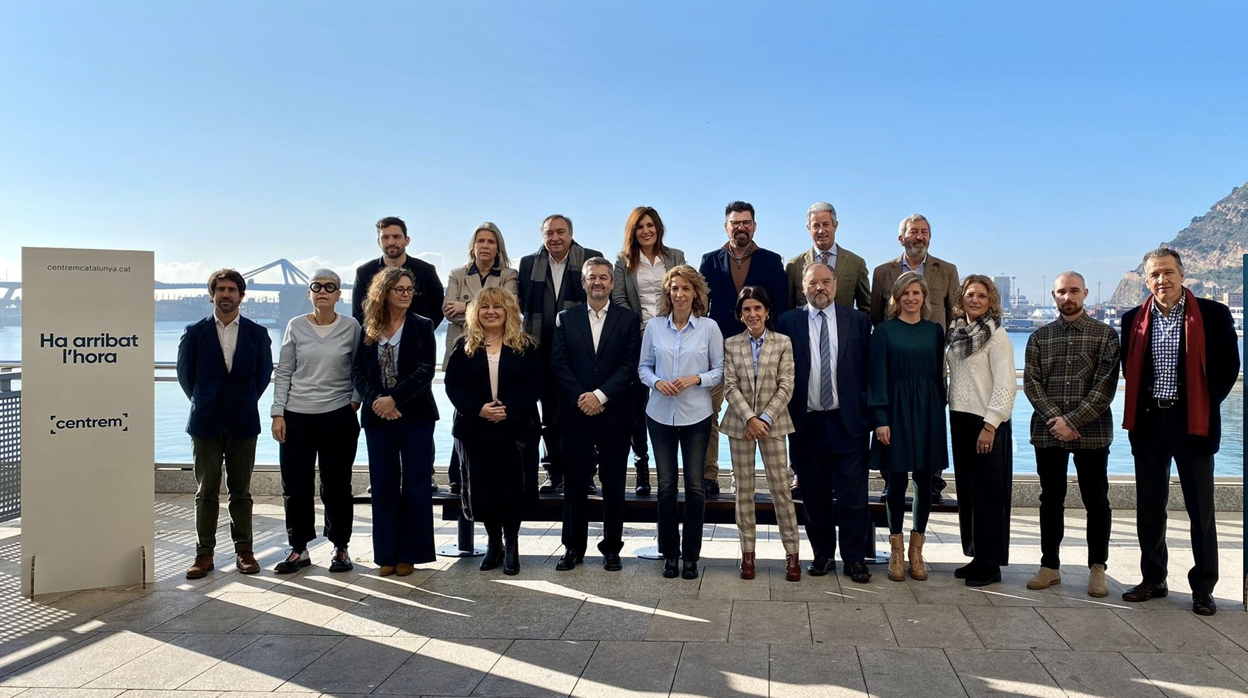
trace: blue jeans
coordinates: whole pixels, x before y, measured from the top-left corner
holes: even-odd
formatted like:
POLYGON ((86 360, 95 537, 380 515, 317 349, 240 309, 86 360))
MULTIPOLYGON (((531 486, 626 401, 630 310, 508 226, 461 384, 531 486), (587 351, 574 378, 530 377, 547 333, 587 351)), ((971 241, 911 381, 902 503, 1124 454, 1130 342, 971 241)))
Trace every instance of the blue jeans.
POLYGON ((711 428, 711 417, 688 426, 668 426, 647 418, 657 477, 658 493, 658 531, 659 551, 666 559, 681 558, 686 561, 697 561, 700 556, 705 504, 705 492, 703 486, 703 469, 711 428), (679 527, 677 485, 677 451, 678 445, 683 465, 685 500, 683 523, 683 542, 679 527))
POLYGON ((400 562, 412 564, 435 561, 436 557, 433 537, 432 472, 434 455, 433 422, 409 422, 401 419, 364 429, 367 444, 372 504, 374 561, 379 565, 394 565, 400 562))

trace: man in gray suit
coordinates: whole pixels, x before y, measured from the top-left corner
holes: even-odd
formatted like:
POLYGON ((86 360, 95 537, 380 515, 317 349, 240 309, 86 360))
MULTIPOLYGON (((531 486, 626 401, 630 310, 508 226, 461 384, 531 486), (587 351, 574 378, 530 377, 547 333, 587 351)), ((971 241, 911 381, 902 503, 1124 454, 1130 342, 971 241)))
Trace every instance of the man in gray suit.
POLYGON ((806 303, 803 276, 806 267, 813 262, 820 262, 834 269, 839 283, 834 303, 853 309, 856 303, 858 310, 869 313, 871 304, 867 269, 864 258, 836 244, 836 231, 839 224, 835 208, 830 203, 818 202, 809 207, 807 214, 807 227, 813 243, 812 248, 788 260, 786 267, 788 286, 789 308, 797 308, 806 303))
POLYGON ((895 281, 903 272, 912 271, 923 276, 929 288, 928 304, 930 312, 928 319, 940 325, 945 330, 952 318, 954 305, 959 288, 959 276, 955 265, 930 255, 928 251, 932 234, 930 224, 924 215, 912 214, 900 222, 898 239, 904 250, 901 256, 875 268, 871 283, 870 316, 873 326, 885 321, 888 301, 895 281))

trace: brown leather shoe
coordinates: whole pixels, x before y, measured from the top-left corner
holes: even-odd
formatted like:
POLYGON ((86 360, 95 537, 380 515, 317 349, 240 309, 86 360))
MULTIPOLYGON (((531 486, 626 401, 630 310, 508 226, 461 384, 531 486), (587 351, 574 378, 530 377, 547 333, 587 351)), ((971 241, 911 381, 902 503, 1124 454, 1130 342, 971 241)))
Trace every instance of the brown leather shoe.
POLYGON ((786 557, 786 567, 785 580, 791 582, 797 582, 801 580, 801 568, 798 554, 788 554, 786 557))
POLYGON ((193 563, 187 570, 185 575, 187 579, 197 579, 204 578, 208 572, 214 569, 214 558, 212 554, 202 554, 196 556, 193 563))
POLYGON ((1144 602, 1154 598, 1161 598, 1168 595, 1168 589, 1165 583, 1140 582, 1140 584, 1127 590, 1122 595, 1123 600, 1129 602, 1144 602))
POLYGON ((740 568, 740 575, 742 579, 749 580, 754 579, 756 575, 755 556, 755 552, 743 552, 740 568))
POLYGON ((414 571, 414 566, 409 563, 399 562, 396 567, 396 574, 399 576, 406 576, 411 575, 414 571))
POLYGON ((246 575, 255 574, 260 571, 260 567, 252 552, 239 552, 236 557, 236 566, 239 572, 246 575))
POLYGON ((395 574, 396 570, 396 566, 390 565, 381 565, 378 570, 379 576, 383 577, 387 577, 395 574))

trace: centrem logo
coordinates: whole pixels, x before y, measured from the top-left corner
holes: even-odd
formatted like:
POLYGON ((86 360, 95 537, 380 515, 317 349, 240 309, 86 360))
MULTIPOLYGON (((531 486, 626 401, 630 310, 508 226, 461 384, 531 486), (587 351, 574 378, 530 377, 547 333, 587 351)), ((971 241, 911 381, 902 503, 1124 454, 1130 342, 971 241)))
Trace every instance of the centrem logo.
POLYGON ((52 428, 49 434, 57 435, 59 431, 76 430, 118 429, 122 431, 128 431, 125 421, 128 417, 128 413, 121 413, 121 417, 93 417, 71 418, 61 418, 56 415, 51 415, 52 428))

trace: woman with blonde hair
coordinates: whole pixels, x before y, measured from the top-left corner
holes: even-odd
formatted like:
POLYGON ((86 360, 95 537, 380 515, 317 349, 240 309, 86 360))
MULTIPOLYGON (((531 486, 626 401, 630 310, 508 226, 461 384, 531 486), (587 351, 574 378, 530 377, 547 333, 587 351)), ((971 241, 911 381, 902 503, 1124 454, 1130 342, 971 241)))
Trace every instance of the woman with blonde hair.
POLYGON ((362 422, 368 450, 372 508, 374 560, 381 576, 412 574, 415 564, 435 561, 432 510, 433 429, 439 415, 431 390, 436 353, 432 321, 409 309, 417 286, 413 273, 403 267, 384 267, 372 278, 364 302, 364 324, 351 378, 363 401, 362 422))
POLYGON ((446 394, 455 408, 453 434, 461 468, 462 496, 465 516, 485 525, 489 543, 480 570, 493 570, 502 564, 506 576, 519 573, 518 533, 525 510, 536 502, 538 449, 541 428, 537 405, 542 379, 542 361, 534 339, 523 332, 518 302, 513 294, 499 287, 484 288, 466 309, 466 332, 457 342, 445 367, 446 394))
POLYGON ((960 536, 964 553, 972 558, 971 563, 955 571, 955 577, 964 579, 967 586, 978 587, 1001 581, 1001 567, 1008 564, 1009 530, 1012 490, 1012 439, 1011 418, 1017 387, 1012 344, 1000 322, 1002 313, 999 290, 989 277, 972 274, 963 280, 954 307, 954 317, 947 335, 948 346, 950 433, 959 504, 960 536))
POLYGON ((868 373, 867 402, 875 438, 871 453, 871 465, 888 479, 889 490, 886 502, 889 528, 890 556, 888 578, 894 581, 904 581, 906 575, 903 534, 906 488, 910 478, 915 482, 909 550, 909 570, 911 578, 922 582, 928 575, 922 553, 931 505, 931 477, 948 465, 945 419, 944 329, 928 319, 928 287, 922 276, 907 271, 894 282, 887 313, 890 319, 876 327, 871 339, 868 373))
POLYGON ((703 465, 711 428, 712 408, 710 390, 723 380, 724 341, 717 324, 705 316, 708 309, 708 286, 699 272, 687 264, 671 268, 665 276, 659 314, 647 323, 643 338, 639 370, 640 380, 651 390, 646 410, 648 427, 654 451, 658 481, 658 528, 659 550, 664 557, 663 577, 691 579, 697 579, 704 519, 705 495, 702 479, 703 465), (683 465, 685 499, 682 538, 677 499, 678 447, 683 465))

